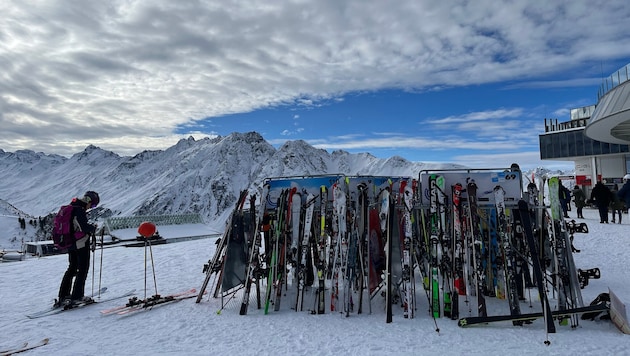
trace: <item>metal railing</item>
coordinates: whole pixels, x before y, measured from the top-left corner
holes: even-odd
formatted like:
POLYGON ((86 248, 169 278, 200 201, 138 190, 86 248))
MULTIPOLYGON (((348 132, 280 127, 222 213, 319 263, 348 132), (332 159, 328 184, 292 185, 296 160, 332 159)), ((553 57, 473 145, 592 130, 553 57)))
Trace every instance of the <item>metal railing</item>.
POLYGON ((560 122, 556 119, 549 119, 545 118, 545 133, 562 131, 566 131, 572 129, 576 129, 586 127, 589 118, 585 118, 563 122, 560 122))
POLYGON ((143 221, 150 221, 157 225, 171 225, 194 224, 199 224, 204 222, 199 214, 181 214, 179 215, 152 215, 140 216, 118 217, 111 217, 106 219, 105 224, 108 231, 118 230, 120 229, 137 228, 143 221))
POLYGON ((613 89, 622 84, 630 80, 630 63, 625 66, 604 79, 598 91, 598 101, 606 94, 613 89))

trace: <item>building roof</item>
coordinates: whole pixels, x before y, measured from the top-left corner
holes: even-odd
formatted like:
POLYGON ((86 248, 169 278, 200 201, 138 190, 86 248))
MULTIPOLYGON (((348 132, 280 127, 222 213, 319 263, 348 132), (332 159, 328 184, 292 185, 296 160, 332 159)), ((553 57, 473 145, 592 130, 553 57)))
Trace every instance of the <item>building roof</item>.
POLYGON ((592 139, 604 142, 620 144, 630 144, 630 63, 605 79, 598 94, 599 99, 595 111, 593 112, 585 130, 585 135, 592 139))

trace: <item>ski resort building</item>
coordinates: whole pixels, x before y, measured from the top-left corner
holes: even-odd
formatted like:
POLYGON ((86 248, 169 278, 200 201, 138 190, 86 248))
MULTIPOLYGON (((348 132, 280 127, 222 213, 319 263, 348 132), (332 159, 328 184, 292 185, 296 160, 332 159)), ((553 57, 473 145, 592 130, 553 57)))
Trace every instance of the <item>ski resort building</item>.
POLYGON ((570 121, 560 122, 556 119, 545 119, 545 133, 539 136, 540 155, 542 160, 556 160, 573 161, 575 165, 576 183, 590 189, 597 181, 602 181, 611 188, 616 184, 621 185, 623 176, 630 172, 630 63, 604 80, 598 92, 598 104, 570 110, 570 121))

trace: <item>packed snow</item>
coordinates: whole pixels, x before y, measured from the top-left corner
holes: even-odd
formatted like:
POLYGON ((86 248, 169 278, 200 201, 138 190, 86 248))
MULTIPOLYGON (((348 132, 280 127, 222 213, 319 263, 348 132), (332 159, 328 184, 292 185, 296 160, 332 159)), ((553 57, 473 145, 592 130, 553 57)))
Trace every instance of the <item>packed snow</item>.
MULTIPOLYGON (((458 327, 456 321, 443 318, 437 319, 438 332, 428 310, 428 301, 422 289, 417 290, 418 307, 415 319, 403 319, 401 307, 394 307, 394 323, 386 324, 383 297, 373 298, 371 314, 365 301, 363 314, 352 313, 349 317, 339 314, 311 315, 307 304, 301 313, 291 309, 287 300, 278 312, 270 311, 267 316, 252 303, 246 316, 239 316, 240 293, 223 307, 222 300, 207 296, 197 305, 194 298, 127 316, 111 315, 103 316, 99 311, 125 303, 125 299, 100 303, 83 308, 37 319, 28 319, 25 315, 49 307, 56 296, 61 278, 67 266, 67 255, 31 257, 19 262, 1 263, 0 350, 50 337, 49 345, 32 350, 29 354, 80 355, 149 355, 160 354, 205 355, 213 354, 230 355, 327 355, 338 354, 377 355, 426 354, 461 355, 492 354, 563 355, 627 355, 630 336, 622 334, 609 320, 581 320, 577 328, 558 326, 556 334, 547 334, 542 319, 518 328, 506 322, 465 328, 458 327)), ((101 297, 112 296, 135 288, 137 297, 152 296, 157 292, 163 295, 200 287, 205 276, 202 272, 203 265, 214 256, 216 237, 182 242, 144 247, 115 247, 96 250, 86 286, 86 294, 102 285, 109 288, 101 297)), ((590 230, 589 234, 576 234, 574 244, 582 252, 574 254, 577 268, 601 268, 601 279, 592 280, 582 292, 586 304, 610 287, 625 304, 630 303, 630 278, 627 273, 627 264, 630 248, 628 241, 630 218, 624 213, 622 224, 600 224, 596 209, 585 209, 584 214, 590 230)), ((535 290, 531 290, 532 301, 522 301, 521 312, 539 312, 541 308, 535 290)), ((507 301, 493 300, 489 308, 490 315, 507 309, 507 301)), ((460 317, 476 314, 463 305, 460 317)), ((10 229, 5 216, 2 240, 10 229)), ((575 217, 575 209, 569 214, 575 217)))

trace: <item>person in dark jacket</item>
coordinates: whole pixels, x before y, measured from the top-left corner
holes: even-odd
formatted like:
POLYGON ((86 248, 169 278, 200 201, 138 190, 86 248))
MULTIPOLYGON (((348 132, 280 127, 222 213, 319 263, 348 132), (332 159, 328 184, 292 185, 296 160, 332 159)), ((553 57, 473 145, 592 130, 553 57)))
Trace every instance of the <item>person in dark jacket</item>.
POLYGON ((571 191, 567 188, 561 183, 559 185, 559 198, 564 217, 569 219, 568 211, 570 210, 569 207, 571 195, 571 191))
POLYGON ((630 208, 630 174, 626 174, 623 178, 624 184, 621 188, 617 193, 617 195, 621 201, 625 202, 625 209, 626 209, 630 208))
POLYGON ((579 185, 576 185, 573 190, 572 195, 574 200, 573 201, 576 207, 577 213, 577 217, 580 218, 584 218, 583 213, 583 209, 586 205, 586 196, 584 192, 580 187, 579 185))
POLYGON ((88 301, 90 298, 84 296, 84 289, 89 269, 90 255, 90 237, 96 232, 96 226, 88 223, 87 214, 87 210, 96 207, 100 201, 99 194, 93 191, 87 191, 83 198, 74 198, 71 204, 73 208, 72 215, 72 219, 74 227, 75 243, 68 251, 68 255, 69 265, 62 279, 59 291, 58 298, 55 303, 55 307, 68 305, 84 301, 88 301))
POLYGON ((619 198, 617 193, 619 189, 616 183, 612 192, 612 199, 610 205, 611 215, 612 219, 612 223, 616 223, 617 220, 621 225, 622 217, 622 211, 624 207, 624 201, 619 198))
POLYGON ((591 197, 590 200, 598 207, 600 218, 600 223, 608 223, 608 208, 612 199, 612 193, 609 188, 605 186, 602 182, 597 182, 591 193, 591 197))

